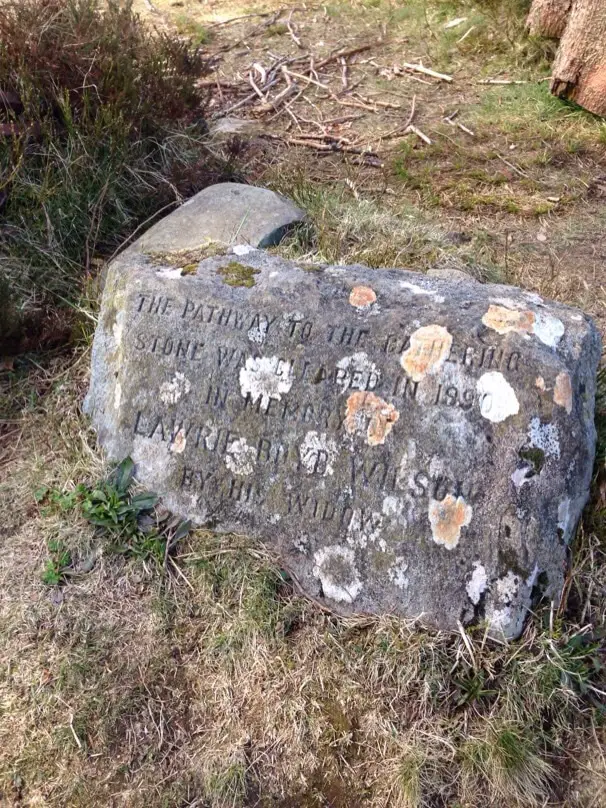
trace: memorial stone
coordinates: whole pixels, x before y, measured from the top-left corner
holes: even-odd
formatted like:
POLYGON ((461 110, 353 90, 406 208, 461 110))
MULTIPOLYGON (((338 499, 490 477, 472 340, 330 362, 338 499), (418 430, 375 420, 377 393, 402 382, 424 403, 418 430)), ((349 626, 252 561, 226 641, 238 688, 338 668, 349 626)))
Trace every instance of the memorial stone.
POLYGON ((251 248, 239 248, 190 263, 127 252, 110 267, 93 349, 91 388, 86 402, 102 446, 114 462, 132 456, 140 483, 158 492, 170 510, 219 531, 246 533, 273 548, 303 589, 339 613, 395 613, 445 629, 486 621, 492 634, 511 639, 520 633, 527 610, 540 594, 558 602, 565 577, 569 544, 589 492, 595 444, 594 395, 600 341, 593 323, 582 312, 512 287, 430 278, 408 271, 296 264, 251 248))

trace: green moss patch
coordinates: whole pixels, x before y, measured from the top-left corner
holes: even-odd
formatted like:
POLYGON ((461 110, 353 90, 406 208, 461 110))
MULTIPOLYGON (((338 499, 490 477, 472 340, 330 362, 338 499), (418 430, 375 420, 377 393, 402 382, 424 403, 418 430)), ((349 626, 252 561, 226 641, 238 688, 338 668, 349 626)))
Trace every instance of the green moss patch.
POLYGON ((234 287, 243 287, 250 288, 255 285, 255 281, 254 276, 260 274, 260 270, 233 261, 218 269, 217 273, 222 276, 225 284, 234 287))

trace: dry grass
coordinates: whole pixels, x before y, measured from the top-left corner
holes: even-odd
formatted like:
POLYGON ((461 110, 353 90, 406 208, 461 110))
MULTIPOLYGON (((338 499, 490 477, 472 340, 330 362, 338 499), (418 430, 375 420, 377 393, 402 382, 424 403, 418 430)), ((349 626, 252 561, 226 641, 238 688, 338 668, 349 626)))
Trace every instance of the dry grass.
MULTIPOLYGON (((565 602, 558 608, 546 604, 530 618, 522 639, 505 647, 473 631, 464 636, 426 631, 404 620, 335 618, 297 596, 275 559, 243 538, 197 531, 179 544, 168 566, 121 555, 74 510, 36 502, 34 492, 43 485, 68 494, 78 483, 99 480, 104 472, 91 430, 78 409, 87 385, 87 347, 74 356, 24 360, 0 380, 0 492, 3 514, 0 536, 0 805, 235 808, 499 808, 543 806, 598 808, 606 803, 603 649, 606 615, 604 466, 606 405, 601 397, 598 408, 600 441, 594 496, 576 540, 565 602), (72 558, 64 584, 52 588, 42 582, 51 542, 59 542, 72 558)), ((310 239, 301 234, 280 250, 307 259, 425 267, 453 261, 485 279, 513 282, 591 311, 604 329, 603 202, 597 178, 602 170, 603 124, 552 102, 536 87, 477 87, 470 78, 501 73, 526 79, 544 74, 541 45, 520 38, 519 15, 507 2, 356 2, 308 9, 293 17, 304 41, 351 44, 389 24, 391 38, 376 56, 381 66, 406 56, 461 75, 454 87, 428 87, 404 78, 397 88, 406 110, 417 93, 420 125, 436 142, 390 152, 382 169, 357 166, 337 155, 320 156, 258 140, 240 145, 237 155, 253 177, 295 196, 309 211, 315 227, 310 239), (463 30, 443 33, 443 21, 466 14, 477 29, 459 44, 463 30), (477 138, 444 128, 442 117, 456 107, 477 138), (567 199, 539 212, 546 195, 567 199)), ((212 32, 210 51, 244 36, 259 20, 212 29, 212 22, 252 11, 224 1, 174 7, 155 0, 154 22, 169 25, 173 14, 212 32)), ((287 32, 278 27, 225 54, 217 70, 226 79, 277 49, 297 49, 287 32)), ((354 124, 360 133, 395 125, 388 117, 370 116, 354 124)), ((395 88, 369 69, 364 93, 395 88)))

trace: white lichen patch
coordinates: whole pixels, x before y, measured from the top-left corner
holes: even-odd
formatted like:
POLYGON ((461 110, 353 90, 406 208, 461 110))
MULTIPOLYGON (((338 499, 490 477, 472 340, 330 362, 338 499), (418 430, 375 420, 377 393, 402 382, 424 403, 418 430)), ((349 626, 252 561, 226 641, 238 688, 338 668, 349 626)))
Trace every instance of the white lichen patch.
POLYGON ((381 373, 377 366, 369 359, 366 353, 362 352, 358 352, 350 356, 344 357, 338 361, 336 367, 342 373, 337 373, 336 381, 342 393, 349 389, 367 390, 376 387, 381 377, 381 373))
POLYGON ((159 396, 161 401, 167 406, 175 405, 183 396, 188 394, 191 389, 191 385, 189 381, 182 372, 177 372, 171 382, 164 382, 160 387, 159 396))
POLYGON ((501 633, 506 636, 513 634, 515 629, 514 620, 514 602, 518 595, 522 579, 510 570, 507 574, 498 580, 493 590, 493 595, 487 604, 486 611, 486 618, 493 632, 501 633))
POLYGON ((228 469, 235 474, 241 476, 249 476, 254 470, 257 457, 257 451, 253 446, 249 446, 245 438, 243 437, 234 441, 228 445, 225 457, 225 462, 228 469))
POLYGON ((416 329, 411 335, 409 348, 402 354, 400 361, 404 370, 414 382, 420 382, 427 375, 434 375, 438 373, 450 355, 453 339, 447 329, 437 324, 433 324, 416 329))
POLYGON ((333 465, 338 454, 338 448, 336 442, 332 439, 328 437, 326 433, 319 433, 315 431, 308 431, 300 446, 299 451, 302 464, 308 474, 318 473, 323 476, 333 475, 334 471, 333 465))
POLYGON ((529 465, 525 465, 517 469, 511 474, 511 479, 516 489, 518 490, 531 480, 533 476, 531 472, 533 471, 529 465))
POLYGON ((207 450, 214 451, 216 447, 219 433, 219 427, 211 422, 207 421, 205 425, 208 429, 208 433, 205 438, 204 441, 207 450))
POLYGON ((246 244, 240 245, 234 245, 232 248, 232 253, 239 257, 247 255, 255 251, 255 248, 251 246, 246 244))
POLYGON ((496 586, 496 593, 498 600, 503 602, 508 605, 512 603, 518 593, 521 581, 521 578, 512 571, 510 569, 503 578, 497 579, 496 586))
POLYGON ((247 335, 248 339, 252 342, 256 344, 263 344, 266 338, 268 330, 268 324, 266 320, 260 320, 258 326, 253 326, 248 330, 247 335))
POLYGON ((309 552, 309 538, 305 535, 301 535, 294 540, 293 544, 296 550, 302 554, 306 556, 309 552))
POLYGON ((356 509, 353 510, 353 514, 347 530, 346 541, 353 547, 364 549, 370 544, 374 545, 378 543, 380 548, 384 551, 386 549, 385 542, 381 540, 381 536, 383 525, 383 515, 376 512, 369 512, 364 509, 356 509))
POLYGON ((546 312, 540 311, 535 313, 535 320, 533 328, 533 332, 542 343, 552 348, 556 348, 565 332, 564 324, 556 317, 546 312))
POLYGON ((540 306, 545 306, 544 301, 542 297, 537 293, 524 291, 523 294, 524 298, 535 305, 540 306))
POLYGON ((570 376, 566 371, 562 371, 557 375, 553 395, 555 404, 564 408, 569 415, 571 415, 573 403, 573 391, 570 376))
POLYGON ((495 608, 493 605, 489 604, 486 610, 486 620, 493 632, 507 635, 512 623, 513 618, 512 613, 512 609, 508 606, 500 608, 495 608))
POLYGON ((181 454, 185 450, 186 444, 186 437, 185 432, 182 427, 181 429, 179 429, 172 442, 169 448, 170 451, 174 453, 181 454))
POLYGON ((571 515, 570 512, 570 506, 571 502, 569 498, 566 498, 560 502, 558 508, 558 521, 557 526, 563 533, 566 538, 569 528, 571 515))
POLYGON ((183 273, 183 269, 180 267, 176 268, 168 267, 160 267, 156 272, 156 274, 164 278, 171 279, 176 279, 181 277, 183 273))
POLYGON ((413 295, 430 296, 434 298, 436 302, 443 303, 445 299, 442 295, 440 295, 434 290, 426 289, 423 287, 407 281, 402 281, 400 284, 401 288, 411 292, 413 295))
POLYGON ((443 500, 430 499, 428 514, 432 532, 432 538, 434 542, 449 549, 454 549, 459 543, 462 528, 470 524, 473 512, 471 505, 467 504, 463 497, 456 497, 448 493, 443 500))
POLYGON ((114 388, 114 408, 119 409, 121 401, 122 391, 121 384, 117 381, 114 388))
POLYGON ((337 602, 352 604, 362 590, 363 585, 356 567, 354 553, 350 548, 334 545, 317 550, 314 554, 314 560, 313 575, 320 580, 324 596, 337 602))
POLYGON ((519 412, 519 403, 514 390, 501 372, 491 371, 481 375, 476 384, 476 389, 479 401, 481 415, 494 423, 499 423, 519 412))
POLYGON ((390 495, 384 497, 382 504, 382 513, 386 516, 392 518, 399 519, 403 512, 404 508, 404 503, 400 498, 390 495))
POLYGON ((485 568, 480 561, 475 561, 473 564, 473 569, 471 577, 466 586, 466 590, 469 598, 474 605, 477 605, 480 601, 481 597, 488 585, 488 580, 485 568))
POLYGON ((124 331, 125 315, 126 312, 123 310, 116 315, 116 318, 112 326, 112 333, 117 347, 121 346, 124 331))
POLYGON ((388 571, 388 576, 392 583, 394 583, 399 589, 404 590, 408 589, 409 585, 409 579, 405 574, 408 569, 408 565, 403 557, 396 557, 394 565, 391 566, 388 571))
POLYGON ((409 480, 411 471, 414 467, 417 454, 417 450, 416 441, 412 439, 408 439, 405 451, 403 453, 398 467, 398 471, 396 479, 396 484, 398 488, 404 488, 409 480))
POLYGON ((289 392, 294 380, 291 363, 278 357, 248 357, 244 367, 240 368, 239 378, 241 394, 245 399, 249 395, 253 403, 261 399, 261 408, 266 411, 271 399, 280 400, 282 395, 289 392))
POLYGON ((532 447, 540 449, 548 456, 560 459, 560 451, 559 434, 557 426, 552 423, 548 423, 542 424, 539 417, 535 416, 531 420, 529 427, 528 434, 529 440, 532 447))

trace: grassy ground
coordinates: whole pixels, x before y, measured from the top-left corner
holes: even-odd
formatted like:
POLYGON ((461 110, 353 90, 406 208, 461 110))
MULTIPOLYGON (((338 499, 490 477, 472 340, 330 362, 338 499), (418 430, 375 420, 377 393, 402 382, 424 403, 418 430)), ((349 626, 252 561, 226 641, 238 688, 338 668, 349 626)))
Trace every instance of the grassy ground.
MULTIPOLYGON (((245 539, 195 531, 166 551, 164 532, 155 540, 138 533, 125 541, 93 527, 84 516, 76 486, 100 481, 105 471, 80 406, 87 384, 91 320, 83 314, 81 345, 73 354, 25 358, 4 374, 0 397, 0 497, 4 506, 0 537, 0 806, 159 806, 310 808, 541 806, 596 808, 606 804, 604 633, 606 618, 604 443, 604 401, 598 402, 600 445, 592 503, 577 536, 565 599, 531 616, 521 641, 504 647, 472 631, 464 637, 426 631, 400 620, 335 618, 298 596, 274 560, 245 539)), ((267 132, 289 138, 297 127, 287 113, 270 120, 245 107, 240 114, 254 120, 261 134, 213 146, 245 168, 251 178, 286 191, 307 206, 314 224, 312 242, 299 238, 279 249, 289 254, 423 269, 440 262, 463 264, 475 275, 515 283, 590 310, 604 333, 604 123, 552 100, 538 79, 546 75, 545 48, 524 39, 515 3, 367 2, 302 7, 290 18, 296 34, 322 56, 332 49, 384 38, 358 60, 349 70, 365 98, 397 98, 403 109, 345 110, 317 87, 292 111, 305 131, 347 112, 363 115, 330 131, 373 143, 380 167, 267 138, 267 132), (453 74, 455 82, 422 84, 407 76, 384 77, 381 70, 422 58, 424 65, 453 74), (414 136, 395 143, 379 137, 408 116, 414 94, 417 126, 433 141, 430 147, 414 136), (530 80, 522 85, 478 85, 478 76, 530 80), (473 136, 443 120, 455 110, 473 136), (456 28, 443 29, 445 21, 468 17, 456 28)), ((203 4, 154 4, 148 18, 207 41, 221 81, 239 81, 252 64, 299 51, 282 17, 265 27, 270 17, 211 27, 216 21, 263 10, 217 0, 203 4)), ((217 112, 237 99, 213 95, 217 112)), ((321 76, 338 87, 340 72, 321 76)))

